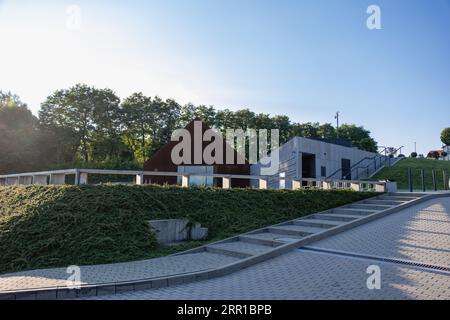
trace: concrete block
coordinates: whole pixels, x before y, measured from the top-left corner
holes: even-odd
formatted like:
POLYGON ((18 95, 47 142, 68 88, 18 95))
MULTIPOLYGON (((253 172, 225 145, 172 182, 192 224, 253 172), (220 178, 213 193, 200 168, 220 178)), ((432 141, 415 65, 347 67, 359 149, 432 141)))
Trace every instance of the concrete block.
POLYGON ((144 183, 144 178, 143 174, 138 174, 140 175, 136 175, 136 185, 143 185, 144 183))
POLYGON ((268 188, 268 184, 267 179, 259 179, 259 189, 264 190, 268 188))
POLYGON ((292 190, 296 190, 301 189, 301 181, 295 180, 293 180, 292 183, 292 190))
POLYGON ((386 192, 392 192, 394 193, 398 191, 397 184, 397 182, 386 182, 386 192))
POLYGON ((164 220, 155 220, 149 221, 150 226, 155 233, 155 235, 159 243, 164 243, 164 244, 183 241, 187 240, 188 236, 188 230, 187 226, 190 221, 183 219, 168 219, 164 220))
POLYGON ((227 189, 231 188, 231 179, 229 178, 223 177, 222 180, 222 187, 223 189, 227 189))
POLYGON ((207 238, 208 234, 208 228, 203 228, 199 226, 195 226, 191 231, 191 239, 194 240, 201 240, 207 238))
POLYGON ((182 176, 182 187, 186 187, 185 188, 189 187, 189 176, 182 176))

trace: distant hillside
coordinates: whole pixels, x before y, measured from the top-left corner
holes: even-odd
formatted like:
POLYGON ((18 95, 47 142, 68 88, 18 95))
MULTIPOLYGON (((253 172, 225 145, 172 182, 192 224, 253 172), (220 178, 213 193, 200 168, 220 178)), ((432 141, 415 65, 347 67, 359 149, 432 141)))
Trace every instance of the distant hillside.
POLYGON ((400 189, 409 189, 408 178, 408 168, 412 169, 413 185, 415 190, 422 190, 421 179, 421 175, 420 171, 421 169, 425 170, 425 183, 427 190, 433 190, 432 175, 432 169, 436 170, 436 177, 438 190, 444 190, 443 170, 447 170, 447 187, 450 173, 450 161, 442 161, 426 159, 412 158, 406 158, 392 167, 386 168, 382 170, 370 180, 383 180, 387 179, 396 181, 400 189))

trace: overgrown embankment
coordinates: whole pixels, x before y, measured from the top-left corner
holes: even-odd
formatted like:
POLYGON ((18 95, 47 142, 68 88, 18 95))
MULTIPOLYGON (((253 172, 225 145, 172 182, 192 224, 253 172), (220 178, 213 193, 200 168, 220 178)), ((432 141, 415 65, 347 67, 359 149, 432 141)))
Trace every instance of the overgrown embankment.
POLYGON ((32 186, 0 187, 0 273, 48 267, 52 267, 119 262, 148 258, 170 253, 177 249, 159 246, 149 229, 147 221, 151 219, 168 218, 186 218, 193 222, 199 222, 210 229, 210 240, 219 239, 315 212, 342 205, 369 197, 374 194, 343 191, 294 191, 235 189, 231 190, 215 189, 143 186, 99 185, 97 186, 32 186))

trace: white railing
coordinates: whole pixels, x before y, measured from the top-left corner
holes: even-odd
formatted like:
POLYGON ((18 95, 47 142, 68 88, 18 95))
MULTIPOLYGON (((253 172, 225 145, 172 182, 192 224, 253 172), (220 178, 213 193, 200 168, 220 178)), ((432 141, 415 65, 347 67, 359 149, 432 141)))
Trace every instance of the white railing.
MULTIPOLYGON (((0 175, 0 186, 27 185, 59 185, 66 184, 66 177, 71 175, 75 176, 74 185, 83 185, 89 183, 89 175, 118 175, 135 176, 134 183, 140 185, 145 184, 144 177, 158 176, 177 177, 181 177, 181 186, 185 187, 189 187, 190 183, 190 177, 196 176, 207 177, 211 177, 215 179, 222 179, 222 188, 226 189, 231 188, 231 180, 240 179, 258 181, 258 189, 268 189, 268 181, 274 177, 272 176, 242 175, 228 174, 191 174, 172 172, 146 171, 118 170, 76 169, 63 170, 0 175)), ((284 178, 280 177, 279 179, 285 182, 279 185, 285 185, 286 180, 292 181, 292 189, 318 189, 329 190, 338 189, 358 191, 389 192, 388 183, 384 181, 362 181, 358 180, 354 181, 327 179, 318 179, 302 178, 298 179, 284 178)))

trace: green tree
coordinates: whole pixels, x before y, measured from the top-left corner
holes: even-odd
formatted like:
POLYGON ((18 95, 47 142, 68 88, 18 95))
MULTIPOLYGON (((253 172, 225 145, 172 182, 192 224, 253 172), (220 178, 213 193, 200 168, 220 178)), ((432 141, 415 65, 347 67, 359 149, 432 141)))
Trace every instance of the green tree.
POLYGON ((10 93, 4 93, 0 90, 0 172, 7 173, 32 170, 38 167, 39 149, 36 144, 36 140, 38 133, 38 120, 30 111, 25 103, 21 102, 19 97, 10 93))
POLYGON ((355 147, 371 152, 377 152, 378 148, 377 143, 370 135, 370 131, 366 130, 362 126, 358 126, 351 124, 343 124, 338 128, 339 137, 350 140, 355 147))
POLYGON ((125 99, 122 105, 122 124, 124 128, 123 133, 122 133, 127 145, 128 145, 133 153, 135 158, 140 159, 142 163, 148 159, 149 151, 152 139, 156 126, 156 114, 154 111, 151 97, 144 96, 142 93, 135 93, 125 99))
POLYGON ((442 142, 445 146, 449 146, 450 144, 450 127, 448 127, 443 130, 440 137, 442 142))
POLYGON ((93 155, 102 160, 108 157, 114 157, 120 147, 119 130, 120 132, 120 118, 119 99, 110 89, 98 89, 81 84, 78 84, 71 88, 56 91, 43 102, 39 114, 40 121, 46 128, 71 128, 76 136, 79 143, 80 151, 82 158, 86 163, 93 159, 93 155))

